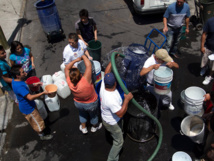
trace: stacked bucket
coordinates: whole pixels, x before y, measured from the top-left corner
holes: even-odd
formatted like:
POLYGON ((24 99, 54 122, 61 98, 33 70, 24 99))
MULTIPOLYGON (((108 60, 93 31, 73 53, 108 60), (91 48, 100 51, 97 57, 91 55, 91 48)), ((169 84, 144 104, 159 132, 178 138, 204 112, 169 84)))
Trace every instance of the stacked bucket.
POLYGON ((182 136, 183 134, 187 136, 194 142, 198 144, 200 144, 204 142, 205 128, 205 124, 202 118, 201 117, 204 113, 203 104, 204 100, 204 96, 206 93, 203 89, 195 86, 191 86, 193 87, 189 87, 181 92, 181 100, 184 104, 184 110, 189 116, 186 117, 182 120, 181 125, 181 132, 182 136))

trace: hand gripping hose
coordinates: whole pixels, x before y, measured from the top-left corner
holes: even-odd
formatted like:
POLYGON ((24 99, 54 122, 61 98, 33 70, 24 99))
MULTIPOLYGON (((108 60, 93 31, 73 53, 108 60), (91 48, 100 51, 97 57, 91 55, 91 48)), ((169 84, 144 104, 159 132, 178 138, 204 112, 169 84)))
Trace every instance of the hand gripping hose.
MULTIPOLYGON (((156 117, 155 117, 146 110, 133 98, 131 101, 135 106, 143 112, 149 117, 155 121, 158 126, 159 130, 159 137, 158 144, 155 150, 148 160, 148 161, 152 161, 156 155, 160 148, 162 142, 163 134, 162 127, 160 123, 157 119, 156 117)), ((121 78, 120 77, 120 76, 116 67, 115 58, 115 57, 118 53, 120 57, 124 58, 126 56, 122 54, 117 52, 113 52, 111 56, 111 59, 112 69, 118 82, 120 86, 123 90, 125 94, 128 94, 129 92, 127 88, 125 86, 121 78)))

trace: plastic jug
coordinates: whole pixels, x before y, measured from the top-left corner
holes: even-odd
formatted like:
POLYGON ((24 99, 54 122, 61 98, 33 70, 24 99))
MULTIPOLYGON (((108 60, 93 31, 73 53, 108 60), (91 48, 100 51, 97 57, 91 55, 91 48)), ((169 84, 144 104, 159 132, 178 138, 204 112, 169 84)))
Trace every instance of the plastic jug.
POLYGON ((101 79, 101 66, 99 62, 97 61, 93 61, 95 67, 96 77, 96 82, 94 83, 98 83, 101 79))
POLYGON ((55 72, 52 76, 52 78, 54 82, 60 79, 62 79, 66 80, 65 75, 62 71, 57 71, 59 72, 55 72))
POLYGON ((48 115, 44 104, 42 100, 38 99, 33 100, 35 101, 38 111, 40 115, 43 119, 46 119, 48 115))
POLYGON ((65 66, 63 62, 60 66, 61 71, 64 73, 65 66))
POLYGON ((43 75, 41 79, 42 84, 43 83, 42 87, 44 91, 45 90, 45 86, 51 84, 53 84, 53 80, 51 75, 43 75))
POLYGON ((51 98, 46 95, 45 96, 45 102, 50 112, 57 111, 60 109, 60 103, 59 99, 57 95, 55 97, 51 98))
POLYGON ((58 87, 57 89, 57 93, 60 97, 64 99, 68 97, 71 93, 71 91, 66 81, 62 79, 57 80, 54 84, 58 87))

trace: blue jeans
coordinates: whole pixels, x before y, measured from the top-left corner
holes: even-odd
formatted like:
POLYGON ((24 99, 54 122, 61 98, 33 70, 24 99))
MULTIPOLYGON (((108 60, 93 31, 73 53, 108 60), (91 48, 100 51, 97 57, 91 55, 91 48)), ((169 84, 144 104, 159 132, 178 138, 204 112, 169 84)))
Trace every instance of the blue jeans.
POLYGON ((172 28, 168 26, 168 30, 166 34, 167 39, 166 42, 165 48, 168 52, 170 54, 175 54, 177 51, 177 47, 181 37, 182 27, 175 29, 172 28))
POLYGON ((113 125, 111 125, 107 123, 103 120, 102 119, 103 124, 105 127, 107 131, 109 131, 113 139, 113 144, 109 153, 107 161, 118 161, 119 159, 119 154, 122 148, 124 142, 122 128, 122 120, 120 120, 117 124, 113 125))
POLYGON ((98 98, 95 102, 91 103, 81 103, 74 101, 75 106, 78 108, 79 112, 79 118, 81 123, 86 123, 88 119, 88 117, 90 118, 90 122, 92 125, 96 125, 98 122, 98 98))

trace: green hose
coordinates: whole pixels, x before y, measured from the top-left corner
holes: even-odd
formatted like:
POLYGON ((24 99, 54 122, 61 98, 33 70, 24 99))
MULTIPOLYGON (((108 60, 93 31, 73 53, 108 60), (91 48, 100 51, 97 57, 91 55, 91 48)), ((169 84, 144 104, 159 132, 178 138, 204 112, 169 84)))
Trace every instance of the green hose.
MULTIPOLYGON (((158 126, 159 130, 159 137, 158 144, 155 150, 148 160, 148 161, 152 161, 156 155, 160 148, 162 142, 163 134, 162 127, 160 123, 157 119, 156 117, 155 117, 146 110, 133 98, 131 101, 134 105, 148 116, 155 121, 158 126)), ((120 76, 116 67, 115 59, 115 55, 119 54, 123 59, 126 56, 117 52, 113 52, 111 56, 111 62, 113 71, 117 80, 119 84, 123 90, 125 94, 128 94, 129 92, 125 85, 124 84, 121 78, 120 77, 120 76)))

